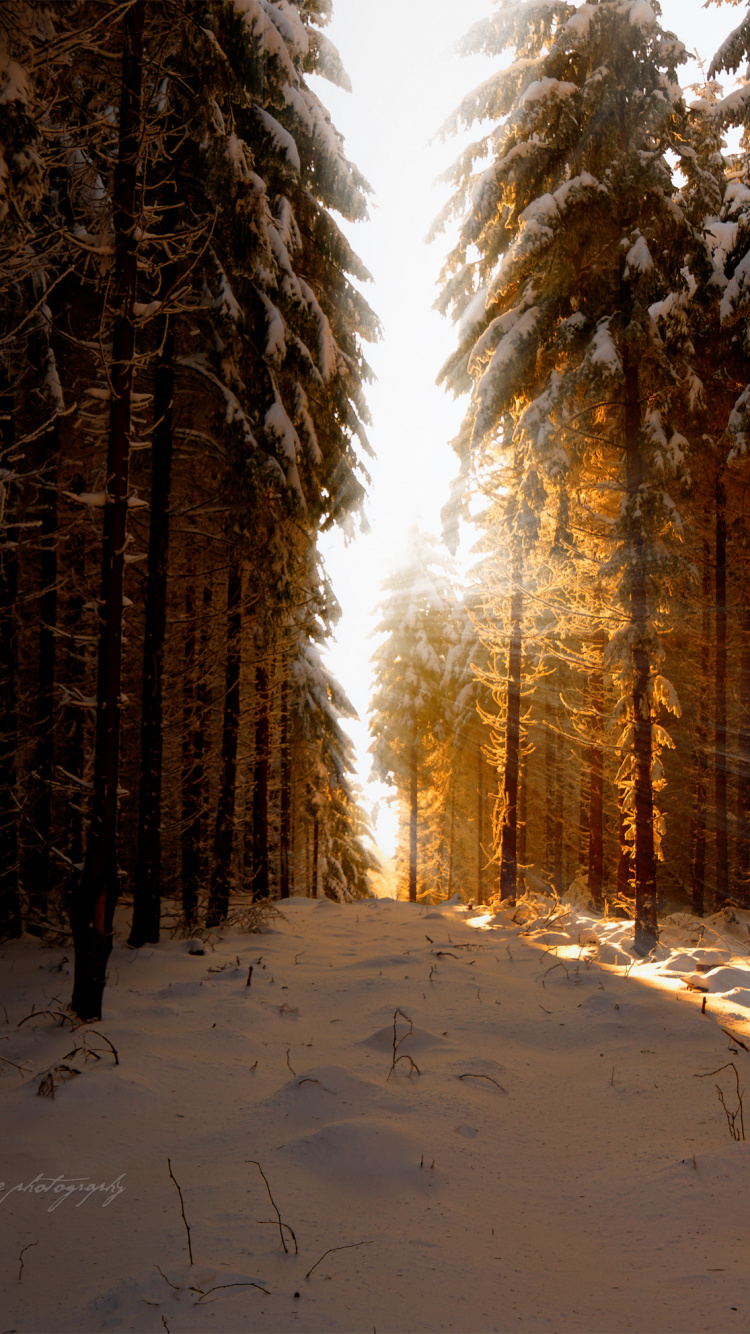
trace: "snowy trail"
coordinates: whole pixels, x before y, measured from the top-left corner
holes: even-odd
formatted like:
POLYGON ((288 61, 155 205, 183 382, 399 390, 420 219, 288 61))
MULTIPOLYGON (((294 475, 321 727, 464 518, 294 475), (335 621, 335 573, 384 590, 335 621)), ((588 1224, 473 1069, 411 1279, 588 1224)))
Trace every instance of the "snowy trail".
MULTIPOLYGON (((430 910, 379 899, 349 906, 292 899, 272 932, 258 936, 230 933, 203 956, 190 955, 183 940, 134 953, 117 944, 100 1032, 113 1041, 121 1061, 70 1059, 83 1073, 59 1085, 54 1100, 35 1096, 40 1074, 82 1040, 45 1018, 16 1027, 25 1014, 68 996, 69 978, 55 969, 63 954, 25 939, 0 950, 9 1025, 0 1028, 0 1055, 27 1067, 24 1080, 9 1066, 0 1082, 3 1110, 0 1205, 2 1330, 11 1331, 373 1331, 724 1331, 750 1328, 750 1162, 748 1145, 731 1140, 714 1085, 721 1082, 730 1106, 734 1074, 694 1078, 734 1060, 745 1083, 750 1056, 723 1033, 724 1012, 701 1014, 701 997, 673 980, 659 990, 581 956, 558 930, 560 957, 520 934, 507 913, 491 922, 458 906, 430 910), (89 1198, 13 1189, 39 1175, 112 1183, 121 1173, 122 1194, 89 1198), (261 1164, 283 1219, 297 1235, 299 1255, 282 1253, 276 1219, 256 1165, 261 1164), (195 1263, 190 1270, 178 1196, 168 1174, 167 1156, 183 1192, 195 1263), (394 1011, 399 1007, 414 1023, 398 1019, 399 1061, 392 1073, 394 1011), (333 1252, 304 1277, 328 1248, 352 1247, 333 1252)), ((749 1045, 748 1026, 734 1018, 731 1028, 749 1045)))

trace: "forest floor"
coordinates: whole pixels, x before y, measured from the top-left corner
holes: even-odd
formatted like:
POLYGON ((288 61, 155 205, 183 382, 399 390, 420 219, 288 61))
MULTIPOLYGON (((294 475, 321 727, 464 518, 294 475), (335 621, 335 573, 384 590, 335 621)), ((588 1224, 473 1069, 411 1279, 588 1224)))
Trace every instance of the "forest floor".
POLYGON ((750 1145, 729 1134, 740 1088, 750 1073, 750 937, 745 920, 669 918, 655 960, 635 963, 625 943, 633 927, 542 900, 494 915, 453 904, 430 908, 382 899, 347 905, 292 898, 264 934, 214 933, 200 955, 179 938, 135 952, 116 942, 102 1023, 74 1030, 54 1017, 70 995, 70 950, 46 948, 27 937, 0 948, 2 1099, 0 1162, 0 1320, 3 1332, 172 1331, 354 1332, 433 1331, 747 1331, 750 1327, 750 1145))

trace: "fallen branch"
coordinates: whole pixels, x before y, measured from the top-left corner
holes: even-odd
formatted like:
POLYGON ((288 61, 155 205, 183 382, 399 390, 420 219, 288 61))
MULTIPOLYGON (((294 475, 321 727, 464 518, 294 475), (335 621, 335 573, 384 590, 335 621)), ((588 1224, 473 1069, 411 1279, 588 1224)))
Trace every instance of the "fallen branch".
POLYGON ((496 1085, 502 1092, 507 1094, 508 1091, 497 1081, 492 1077, 482 1074, 478 1074, 467 1072, 456 1077, 460 1080, 468 1078, 486 1080, 496 1085))
POLYGON ((750 1049, 745 1043, 727 1028, 722 1028, 722 1032, 727 1036, 735 1043, 745 1051, 749 1051, 750 1049))
POLYGON ((271 1295, 269 1290, 266 1289, 259 1284, 251 1281, 239 1281, 232 1283, 217 1285, 205 1291, 198 1288, 193 1288, 190 1290, 200 1293, 198 1300, 195 1305, 199 1304, 214 1291, 240 1286, 251 1286, 256 1288, 263 1292, 267 1295, 271 1295))
POLYGON ((268 1180, 260 1164, 257 1160, 245 1160, 247 1164, 251 1164, 257 1166, 266 1186, 269 1199, 276 1214, 282 1247, 285 1254, 289 1253, 288 1248, 285 1241, 283 1228, 285 1228, 289 1231, 294 1243, 295 1250, 295 1254, 298 1254, 298 1246, 295 1234, 291 1226, 283 1222, 277 1206, 273 1198, 268 1180))
POLYGON ((296 1073, 291 1066, 290 1061, 290 1049, 288 1046, 286 1053, 286 1062, 288 1067, 294 1078, 297 1078, 296 1073))
POLYGON ((31 1019, 46 1016, 50 1017, 56 1020, 60 1028, 66 1020, 70 1022, 72 1030, 76 1027, 73 1017, 61 1010, 56 1011, 44 1010, 36 1010, 32 1009, 31 1013, 24 1017, 16 1026, 20 1027, 26 1022, 31 1019))
POLYGON ((720 1073, 725 1069, 731 1068, 735 1072, 736 1088, 736 1095, 738 1099, 738 1108, 731 1113, 727 1106, 723 1092, 719 1084, 715 1085, 718 1097, 726 1116, 730 1136, 737 1142, 745 1141, 745 1134, 743 1108, 743 1097, 739 1082, 739 1075, 735 1062, 729 1062, 715 1070, 694 1076, 698 1078, 702 1078, 714 1076, 720 1073), (736 1123, 739 1116, 739 1125, 736 1123))
POLYGON ((542 985, 546 990, 545 980, 547 975, 558 967, 562 968, 568 981, 570 980, 568 970, 563 962, 559 961, 551 966, 545 973, 542 980, 542 985))
POLYGON ((358 1243, 353 1243, 341 1246, 329 1248, 310 1269, 305 1276, 308 1281, 310 1276, 314 1270, 322 1261, 329 1254, 346 1249, 358 1248, 365 1245, 374 1244, 370 1241, 365 1241, 358 1243))
POLYGON ((23 1254, 29 1249, 39 1244, 38 1240, 32 1243, 29 1243, 22 1248, 19 1254, 19 1261, 18 1282, 21 1281, 24 1267, 23 1254))
POLYGON ((170 1177, 173 1181, 176 1187, 180 1201, 182 1219, 186 1229, 188 1250, 190 1265, 192 1266, 194 1262, 193 1258, 191 1242, 191 1230, 186 1218, 184 1210, 184 1204, 181 1189, 172 1171, 170 1158, 168 1156, 168 1168, 170 1177))

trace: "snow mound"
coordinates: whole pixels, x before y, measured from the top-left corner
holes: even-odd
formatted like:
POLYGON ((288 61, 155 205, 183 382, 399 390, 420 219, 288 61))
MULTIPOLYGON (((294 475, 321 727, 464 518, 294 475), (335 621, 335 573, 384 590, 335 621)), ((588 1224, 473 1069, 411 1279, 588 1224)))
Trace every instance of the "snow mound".
POLYGON ((283 1117, 305 1122, 314 1119, 336 1120, 349 1109, 370 1109, 383 1099, 382 1091, 372 1084, 359 1078, 339 1065, 325 1065, 307 1069, 280 1088, 265 1101, 265 1107, 279 1119, 283 1117))
MULTIPOLYGON (((400 1021, 396 1024, 396 1037, 398 1045, 398 1054, 411 1054, 445 1044, 443 1038, 420 1028, 414 1027, 411 1032, 408 1025, 400 1021)), ((393 1050, 393 1025, 392 1023, 362 1040, 358 1045, 365 1046, 380 1052, 392 1054, 393 1050)))
POLYGON ((377 1186, 417 1177, 423 1148, 410 1136, 380 1121, 364 1118, 334 1122, 280 1146, 280 1151, 294 1159, 299 1165, 325 1177, 355 1184, 366 1182, 370 1191, 377 1186))

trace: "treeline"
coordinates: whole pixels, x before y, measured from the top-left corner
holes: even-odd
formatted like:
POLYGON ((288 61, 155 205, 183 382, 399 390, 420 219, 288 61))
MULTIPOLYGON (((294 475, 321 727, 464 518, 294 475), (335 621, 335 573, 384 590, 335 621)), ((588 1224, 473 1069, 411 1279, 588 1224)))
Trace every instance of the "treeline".
POLYGON ((358 287, 370 278, 332 217, 365 218, 368 192, 315 90, 317 75, 348 86, 337 52, 325 35, 329 0, 70 0, 65 5, 9 0, 0 11, 0 488, 0 932, 73 930, 76 959, 73 1008, 82 1020, 99 1016, 118 893, 133 894, 132 945, 158 940, 162 901, 176 898, 188 929, 225 922, 235 890, 256 900, 299 892, 346 897, 366 894, 373 859, 352 776, 352 748, 340 722, 354 711, 320 658, 338 610, 317 549, 318 534, 332 524, 356 525, 367 480, 366 343, 378 337, 378 322, 358 287))
POLYGON ((748 508, 748 319, 750 312, 750 162, 747 139, 750 84, 725 93, 716 76, 735 72, 750 53, 750 15, 726 41, 689 107, 677 83, 686 48, 659 25, 658 6, 635 0, 602 0, 597 4, 502 5, 469 32, 463 50, 505 59, 447 122, 445 134, 478 124, 478 136, 450 173, 454 193, 435 229, 458 217, 460 235, 445 264, 439 306, 458 323, 458 345, 439 378, 471 402, 456 446, 462 469, 444 516, 451 543, 462 519, 477 525, 481 555, 471 597, 457 604, 467 643, 478 638, 466 661, 482 692, 483 741, 459 745, 467 672, 454 673, 455 608, 445 618, 443 590, 425 588, 420 614, 385 612, 374 731, 392 718, 411 742, 375 743, 376 761, 398 786, 405 832, 411 818, 411 896, 458 887, 465 893, 511 897, 526 885, 567 890, 574 880, 599 909, 605 903, 635 915, 636 946, 646 953, 657 940, 659 895, 697 911, 750 904, 750 516, 748 508), (473 810, 480 857, 444 862, 473 810), (409 733, 401 713, 405 681, 412 697, 434 703, 409 733), (729 153, 722 133, 733 124, 745 131, 739 152, 729 153), (479 760, 472 774, 470 756, 478 743, 491 767, 491 786, 479 760), (439 624, 428 653, 421 627, 439 624), (418 851, 420 812, 425 845, 418 851))

